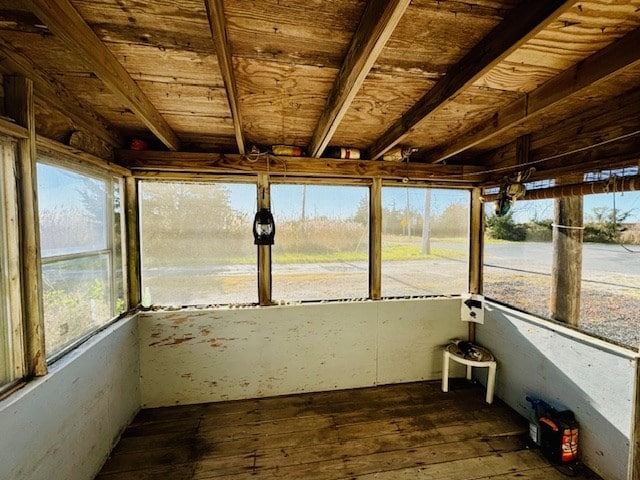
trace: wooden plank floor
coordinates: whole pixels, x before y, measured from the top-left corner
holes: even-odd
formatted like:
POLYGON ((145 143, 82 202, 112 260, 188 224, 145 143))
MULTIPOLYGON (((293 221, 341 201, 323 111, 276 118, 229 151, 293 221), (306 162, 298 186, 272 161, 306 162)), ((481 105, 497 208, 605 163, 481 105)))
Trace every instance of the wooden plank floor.
MULTIPOLYGON (((142 410, 126 431, 96 479, 114 480, 297 479, 327 480, 332 479, 386 480, 396 479, 499 480, 553 480, 566 478, 545 460, 536 449, 525 448, 527 423, 500 400, 489 406, 484 401, 484 390, 465 381, 452 380, 450 393, 441 393, 439 382, 425 382, 361 389, 199 405, 183 406, 142 410)), ((599 479, 586 470, 574 478, 599 479)))

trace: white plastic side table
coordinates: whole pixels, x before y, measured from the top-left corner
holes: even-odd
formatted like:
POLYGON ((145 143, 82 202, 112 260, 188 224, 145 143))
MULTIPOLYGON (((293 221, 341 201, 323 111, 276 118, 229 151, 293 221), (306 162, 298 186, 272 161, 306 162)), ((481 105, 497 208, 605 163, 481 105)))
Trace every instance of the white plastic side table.
POLYGON ((449 368, 449 361, 452 360, 458 363, 466 365, 466 379, 472 380, 472 367, 489 368, 488 373, 486 397, 486 402, 492 404, 494 394, 496 370, 496 362, 492 353, 485 348, 475 345, 474 346, 481 354, 480 359, 474 360, 464 357, 464 355, 457 352, 457 346, 454 344, 450 344, 443 350, 443 365, 442 392, 448 392, 449 368))

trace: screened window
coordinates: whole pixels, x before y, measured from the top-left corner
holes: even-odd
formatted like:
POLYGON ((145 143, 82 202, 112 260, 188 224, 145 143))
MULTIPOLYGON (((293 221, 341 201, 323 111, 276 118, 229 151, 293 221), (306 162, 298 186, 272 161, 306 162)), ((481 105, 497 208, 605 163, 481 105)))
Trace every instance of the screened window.
POLYGON ((141 249, 143 304, 168 305, 218 304, 235 303, 257 303, 257 249, 253 242, 252 224, 256 206, 256 188, 255 184, 162 182, 140 182, 141 249))
MULTIPOLYGON (((640 308, 640 203, 640 192, 629 192, 622 194, 587 195, 583 199, 583 232, 580 313, 577 328, 636 349, 640 343, 640 331, 636 313, 640 308)), ((487 205, 484 277, 484 293, 489 297, 544 318, 551 318, 550 305, 551 277, 554 247, 552 240, 552 226, 554 215, 554 200, 518 201, 510 212, 502 217, 496 217, 487 205)))
POLYGON ((626 192, 584 196, 583 200, 584 208, 584 240, 582 256, 582 278, 579 328, 636 349, 640 346, 640 321, 637 313, 640 309, 640 192, 626 192))
POLYGON ((382 195, 382 295, 387 297, 392 296, 407 296, 463 293, 468 291, 469 217, 470 193, 465 190, 451 190, 408 187, 383 187, 382 195))
POLYGON ((354 298, 365 298, 369 297, 368 262, 369 227, 369 187, 351 186, 284 185, 271 185, 271 203, 276 225, 275 245, 272 250, 272 296, 274 300, 297 301, 354 298))
POLYGON ((549 306, 553 252, 551 225, 554 213, 553 200, 540 200, 538 201, 517 201, 508 214, 499 217, 494 214, 494 204, 485 204, 486 221, 484 251, 484 295, 523 310, 546 318, 550 316, 549 306))
POLYGON ((119 179, 45 163, 39 163, 37 168, 45 334, 45 350, 48 358, 62 351, 87 335, 106 324, 115 316, 125 310, 123 271, 121 248, 122 238, 122 220, 119 179))

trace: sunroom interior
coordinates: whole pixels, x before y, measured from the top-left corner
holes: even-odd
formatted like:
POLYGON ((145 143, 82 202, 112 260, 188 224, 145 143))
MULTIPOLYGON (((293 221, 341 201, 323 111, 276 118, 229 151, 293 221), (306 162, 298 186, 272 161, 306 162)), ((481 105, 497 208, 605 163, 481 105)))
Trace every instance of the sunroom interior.
MULTIPOLYGON (((346 405, 359 404, 362 423, 399 401, 405 410, 432 407, 434 418, 465 404, 484 425, 509 410, 527 428, 533 414, 527 396, 573 412, 579 425, 579 462, 588 468, 581 478, 640 480, 640 255, 640 193, 640 1, 630 0, 559 1, 475 0, 149 0, 0 0, 0 221, 0 478, 17 480, 254 478, 557 478, 559 469, 538 466, 522 450, 504 452, 491 443, 514 435, 505 429, 492 436, 463 420, 446 427, 479 431, 456 442, 417 440, 425 423, 410 417, 411 436, 402 431, 404 446, 320 454, 310 426, 299 448, 308 460, 285 468, 286 450, 260 428, 279 420, 243 423, 243 434, 265 445, 265 452, 213 458, 219 443, 189 447, 189 466, 172 443, 185 436, 178 420, 151 421, 161 414, 191 422, 206 409, 230 408, 224 419, 258 418, 257 409, 325 402, 322 421, 340 418, 346 405), (494 404, 484 405, 487 370, 476 368, 469 388, 463 364, 450 364, 451 391, 442 393, 443 351, 455 338, 490 349, 497 363, 494 404), (120 439, 146 423, 176 431, 149 434, 134 453, 114 450, 120 439), (141 468, 143 451, 152 449, 161 463, 141 468), (464 441, 490 446, 461 452, 453 453, 464 441), (468 299, 479 301, 479 318, 469 318, 468 299), (383 406, 376 391, 392 400, 383 406)), ((322 430, 342 445, 360 445, 340 438, 341 424, 322 430)))

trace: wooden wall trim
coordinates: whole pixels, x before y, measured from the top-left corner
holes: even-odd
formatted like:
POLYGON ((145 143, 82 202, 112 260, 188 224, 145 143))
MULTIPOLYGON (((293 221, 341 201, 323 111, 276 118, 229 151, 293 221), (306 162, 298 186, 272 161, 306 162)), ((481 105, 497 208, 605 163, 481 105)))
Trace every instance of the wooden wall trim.
POLYGON ((87 65, 120 100, 171 150, 179 150, 180 145, 179 139, 171 128, 148 98, 112 53, 102 42, 73 6, 68 0, 25 0, 25 5, 33 11, 65 46, 87 65))
POLYGON ((71 161, 79 165, 88 165, 117 175, 126 177, 131 175, 131 171, 127 168, 112 162, 103 159, 78 149, 63 144, 39 135, 36 137, 37 151, 40 153, 51 156, 55 158, 62 158, 66 161, 71 161))
POLYGON ((44 333, 43 305, 42 300, 40 238, 38 212, 36 169, 36 146, 35 113, 32 81, 22 76, 8 75, 4 79, 6 111, 18 124, 26 128, 29 134, 29 138, 18 140, 18 194, 20 218, 21 244, 20 250, 26 351, 26 373, 30 376, 41 376, 47 373, 44 333))
POLYGON ((482 201, 480 188, 475 188, 471 191, 470 214, 469 273, 469 293, 483 294, 483 257, 484 223, 484 205, 482 201))
POLYGON ((462 152, 522 124, 539 118, 552 107, 568 97, 606 81, 615 75, 638 64, 640 60, 640 49, 636 47, 640 42, 640 29, 637 29, 604 49, 599 51, 549 80, 535 90, 497 111, 490 122, 485 122, 470 130, 453 143, 426 156, 429 162, 439 162, 462 152))
POLYGON ((331 139, 368 74, 410 3, 410 0, 374 0, 368 3, 357 30, 353 37, 347 54, 330 93, 324 110, 314 132, 308 151, 311 157, 320 157, 322 153, 331 139))
MULTIPOLYGON (((0 188, 0 192, 4 194, 0 201, 4 203, 4 215, 0 215, 4 223, 3 228, 5 232, 7 261, 6 263, 8 280, 6 291, 9 308, 9 329, 12 347, 13 365, 14 378, 18 380, 25 377, 25 332, 23 326, 22 283, 20 243, 20 228, 19 194, 16 176, 17 166, 17 146, 10 141, 3 140, 0 144, 0 158, 2 162, 0 167, 3 184, 0 188)), ((4 243, 0 239, 0 244, 4 243)))
POLYGON ((29 134, 27 129, 13 122, 4 119, 0 119, 0 134, 4 134, 17 139, 29 139, 29 134))
MULTIPOLYGON (((258 245, 258 288, 259 304, 264 307, 272 304, 272 283, 271 260, 271 245, 258 245)), ((267 174, 259 174, 257 184, 257 209, 266 208, 271 210, 270 197, 270 189, 269 178, 267 174)))
MULTIPOLYGON (((469 258, 469 274, 468 287, 470 293, 479 294, 483 293, 484 240, 484 205, 481 198, 481 188, 474 188, 471 192, 470 205, 469 258)), ((476 338, 476 324, 473 322, 469 322, 468 329, 468 337, 470 342, 475 342, 476 338)))
POLYGON ((490 32, 456 64, 452 66, 442 78, 416 103, 385 131, 369 148, 370 159, 376 159, 405 138, 415 126, 429 115, 443 107, 447 101, 467 88, 537 33, 546 27, 572 6, 576 2, 555 0, 542 2, 522 2, 515 8, 490 32))
POLYGON ((365 160, 344 160, 265 156, 255 159, 240 155, 228 155, 216 153, 161 152, 146 151, 140 152, 122 150, 117 152, 117 159, 124 165, 131 169, 134 175, 140 172, 174 172, 251 174, 266 173, 277 176, 364 178, 380 177, 386 179, 429 180, 465 185, 480 184, 485 177, 477 173, 484 171, 483 167, 471 166, 436 165, 408 162, 389 162, 365 160))
POLYGON ((242 124, 242 120, 232 59, 230 46, 227 32, 223 1, 221 0, 205 0, 205 4, 211 33, 217 56, 220 70, 223 80, 232 117, 237 145, 240 154, 245 154, 246 150, 242 124))
POLYGON ((370 187, 369 238, 369 293, 372 300, 381 300, 382 252, 382 180, 379 178, 374 178, 370 187))
POLYGON ((138 184, 136 179, 132 177, 125 178, 124 202, 126 218, 127 272, 127 279, 128 307, 133 308, 137 306, 141 303, 141 280, 140 247, 139 214, 138 184))

